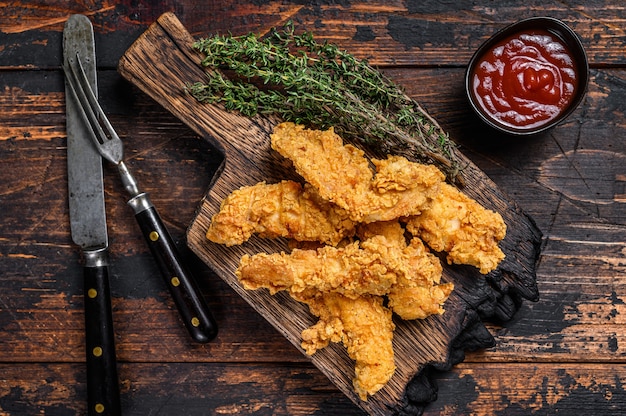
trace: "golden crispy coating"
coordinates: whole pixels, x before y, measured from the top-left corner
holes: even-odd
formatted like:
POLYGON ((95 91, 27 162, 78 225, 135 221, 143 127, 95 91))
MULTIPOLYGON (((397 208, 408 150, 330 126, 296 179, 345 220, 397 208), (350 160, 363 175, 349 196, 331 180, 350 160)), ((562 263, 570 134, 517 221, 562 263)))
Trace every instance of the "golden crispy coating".
POLYGON ((324 293, 317 296, 298 299, 308 304, 312 313, 320 318, 316 324, 302 332, 302 347, 310 356, 318 350, 327 346, 329 342, 343 342, 351 359, 355 360, 355 375, 353 383, 356 392, 362 400, 367 400, 368 395, 372 395, 381 389, 389 381, 395 370, 394 353, 392 343, 394 326, 391 312, 383 306, 383 301, 381 297, 365 295, 355 299, 349 298, 337 293, 324 293))
POLYGON ((294 249, 290 254, 283 253, 244 255, 235 274, 247 290, 266 288, 273 294, 281 290, 287 290, 294 299, 308 304, 312 313, 321 318, 319 322, 302 333, 302 346, 309 355, 333 342, 343 342, 351 358, 355 360, 355 390, 363 400, 383 387, 394 372, 392 341, 394 326, 391 320, 392 310, 404 319, 416 319, 443 313, 443 305, 453 288, 451 283, 439 284, 442 268, 438 259, 429 252, 419 239, 415 239, 407 246, 403 229, 398 221, 359 225, 358 235, 362 239, 339 248, 326 246, 311 250, 294 249), (390 309, 383 307, 383 295, 388 297, 390 309))
POLYGON ((321 197, 330 201, 347 210, 353 220, 359 222, 387 221, 404 216, 419 214, 424 206, 428 204, 431 194, 436 193, 439 185, 444 179, 444 175, 434 166, 409 162, 405 157, 391 156, 385 160, 371 160, 377 169, 375 175, 362 151, 351 145, 343 145, 342 139, 331 129, 324 131, 306 129, 302 126, 287 122, 279 124, 271 135, 272 148, 292 161, 297 172, 318 191, 321 197))
POLYGON ((355 225, 344 210, 324 200, 307 183, 303 188, 299 183, 291 181, 283 181, 276 184, 267 184, 263 182, 252 186, 243 187, 229 195, 222 203, 219 212, 214 215, 206 235, 209 240, 230 246, 245 242, 255 233, 267 238, 286 237, 304 241, 318 241, 328 244, 335 245, 344 238, 353 234, 355 225))
POLYGON ((296 170, 307 182, 303 187, 291 180, 272 185, 262 183, 235 191, 223 203, 219 213, 214 216, 207 237, 212 241, 228 245, 241 244, 255 232, 264 237, 289 237, 298 241, 290 244, 291 253, 243 255, 236 273, 243 287, 250 290, 265 288, 273 294, 285 289, 295 300, 309 304, 310 312, 320 318, 317 323, 302 332, 302 348, 311 355, 331 342, 343 342, 355 364, 354 389, 362 400, 377 392, 389 381, 395 370, 392 342, 394 328, 392 313, 406 320, 423 319, 431 315, 444 313, 443 306, 454 288, 453 283, 440 283, 443 269, 440 261, 424 244, 436 251, 447 252, 449 262, 475 265, 483 274, 495 269, 504 256, 497 243, 505 236, 506 227, 500 215, 484 208, 455 188, 443 182, 444 176, 436 167, 411 162, 402 157, 390 156, 384 160, 367 160, 362 151, 351 145, 345 145, 332 129, 325 131, 308 130, 292 123, 281 123, 272 133, 272 148, 292 161, 296 170))
MULTIPOLYGON (((306 250, 294 249, 290 254, 282 253, 265 254, 261 253, 251 256, 244 255, 236 272, 237 276, 246 289, 268 288, 272 294, 280 290, 288 290, 292 293, 300 293, 312 289, 325 292, 333 291, 354 298, 364 294, 385 295, 397 279, 397 271, 389 267, 388 253, 389 247, 382 241, 378 244, 371 244, 369 239, 361 248, 358 241, 341 248, 325 246, 315 250, 306 250)), ((383 236, 372 238, 384 240, 383 236)))
POLYGON ((434 198, 432 204, 419 215, 408 218, 407 228, 413 235, 418 236, 435 251, 443 251, 447 253, 448 263, 467 264, 475 266, 484 274, 496 269, 498 265, 505 255, 498 246, 498 242, 506 235, 506 225, 499 213, 486 209, 451 185, 442 184, 440 191, 434 198))
POLYGON ((390 245, 402 248, 406 246, 405 231, 399 221, 395 220, 384 221, 362 224, 358 224, 356 230, 357 237, 362 240, 367 240, 376 236, 381 235, 385 237, 390 245))
POLYGON ((439 259, 430 253, 420 239, 413 238, 407 246, 404 229, 397 220, 363 225, 359 225, 357 233, 360 238, 371 238, 377 235, 385 235, 387 244, 401 250, 403 255, 395 257, 403 259, 402 269, 404 273, 398 273, 397 281, 390 289, 387 295, 389 308, 404 320, 423 319, 431 315, 444 313, 443 305, 454 288, 452 283, 440 284, 442 269, 439 259))
POLYGON ((336 292, 352 299, 365 294, 370 295, 388 296, 390 308, 403 319, 422 319, 432 314, 444 313, 443 305, 453 288, 451 283, 439 284, 442 272, 442 268, 438 258, 430 253, 419 239, 413 239, 408 246, 405 240, 403 227, 396 221, 392 222, 368 224, 359 228, 359 235, 364 239, 339 248, 326 246, 312 250, 295 249, 289 254, 283 253, 244 255, 236 272, 238 278, 247 290, 266 288, 273 294, 281 290, 287 290, 293 295, 299 294, 303 296, 313 293, 326 292, 336 292))
POLYGON ((399 276, 396 284, 392 286, 388 294, 388 307, 404 320, 423 319, 431 315, 444 313, 443 305, 448 298, 454 287, 453 283, 440 283, 442 272, 442 267, 438 258, 431 254, 419 239, 414 238, 403 250, 407 259, 409 259, 409 266, 406 274, 399 276))

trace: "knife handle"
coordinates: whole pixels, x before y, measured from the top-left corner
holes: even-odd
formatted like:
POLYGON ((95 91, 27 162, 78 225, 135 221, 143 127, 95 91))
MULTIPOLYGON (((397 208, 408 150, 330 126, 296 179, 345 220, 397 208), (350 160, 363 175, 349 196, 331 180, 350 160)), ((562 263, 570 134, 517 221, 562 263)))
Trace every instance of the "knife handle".
POLYGON ((87 376, 88 400, 88 415, 121 415, 120 397, 118 380, 110 293, 108 273, 108 257, 106 249, 85 252, 84 284, 87 376))
POLYGON ((128 202, 135 212, 135 216, 151 251, 156 260, 185 325, 191 336, 196 342, 205 343, 215 338, 217 334, 217 325, 208 307, 205 302, 193 277, 184 265, 170 235, 146 193, 139 193, 128 202))

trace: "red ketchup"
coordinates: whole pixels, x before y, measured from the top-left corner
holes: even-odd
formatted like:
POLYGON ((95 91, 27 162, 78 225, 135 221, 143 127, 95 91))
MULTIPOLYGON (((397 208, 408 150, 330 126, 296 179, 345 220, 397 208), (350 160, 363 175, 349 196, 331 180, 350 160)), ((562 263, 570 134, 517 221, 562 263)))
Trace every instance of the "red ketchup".
POLYGON ((472 85, 473 93, 484 112, 490 115, 500 124, 522 130, 536 128, 548 123, 564 111, 573 100, 578 84, 578 76, 575 63, 568 49, 558 37, 545 30, 533 30, 518 33, 505 39, 497 44, 480 59, 472 74, 472 85))

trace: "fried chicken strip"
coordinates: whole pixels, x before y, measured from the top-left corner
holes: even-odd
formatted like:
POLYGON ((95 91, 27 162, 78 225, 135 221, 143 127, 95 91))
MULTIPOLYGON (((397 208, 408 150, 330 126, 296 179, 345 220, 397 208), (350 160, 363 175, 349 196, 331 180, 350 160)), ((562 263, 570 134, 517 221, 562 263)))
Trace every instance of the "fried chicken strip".
POLYGON ((272 148, 292 161, 297 172, 318 191, 321 197, 334 203, 348 211, 352 220, 359 222, 368 222, 392 220, 402 216, 417 215, 429 202, 431 195, 436 193, 439 185, 444 179, 443 173, 434 166, 414 163, 402 157, 392 156, 385 160, 371 160, 376 168, 376 173, 371 169, 363 151, 351 145, 343 145, 343 141, 331 128, 325 131, 305 129, 302 125, 286 122, 276 126, 271 136, 272 148))
POLYGON ((293 294, 302 294, 324 292, 336 292, 350 298, 366 295, 388 296, 390 308, 403 319, 422 319, 432 314, 444 313, 443 305, 454 287, 452 283, 440 284, 442 269, 439 259, 430 253, 419 239, 414 239, 407 245, 402 227, 397 221, 386 223, 373 223, 359 229, 362 241, 354 242, 340 248, 326 246, 313 250, 294 249, 290 254, 283 253, 244 255, 236 272, 238 278, 247 290, 266 288, 273 294, 284 289, 293 294))
POLYGON ((506 224, 499 213, 486 209, 451 185, 442 183, 439 194, 435 195, 431 205, 419 215, 408 218, 407 223, 407 230, 414 235, 419 237, 433 250, 447 252, 447 263, 468 264, 477 267, 482 274, 486 274, 495 269, 505 256, 498 244, 504 237, 506 233, 506 224))
POLYGON ((389 308, 404 320, 423 319, 431 315, 444 313, 443 305, 448 298, 454 287, 452 283, 440 283, 443 268, 438 258, 429 252, 420 239, 414 237, 407 246, 404 229, 397 220, 363 225, 359 226, 357 233, 360 238, 368 239, 378 235, 386 236, 386 244, 392 245, 397 249, 402 251, 402 264, 396 267, 404 272, 398 273, 396 283, 392 285, 387 295, 389 308))
POLYGON ((362 400, 366 401, 369 395, 373 395, 383 387, 393 375, 395 369, 394 354, 392 342, 395 326, 392 320, 392 312, 383 306, 383 298, 376 296, 366 295, 354 299, 346 297, 338 293, 331 292, 311 297, 297 299, 308 304, 311 312, 320 318, 316 324, 302 332, 302 346, 308 355, 312 355, 318 350, 325 347, 331 342, 343 342, 351 359, 355 360, 355 375, 353 383, 356 392, 362 400))
MULTIPOLYGON (((288 290, 292 293, 300 293, 311 290, 327 292, 331 291, 341 293, 348 297, 354 298, 364 294, 385 295, 397 279, 397 271, 388 266, 388 246, 382 241, 377 244, 355 242, 340 248, 325 246, 315 250, 306 250, 294 249, 290 254, 282 253, 247 255, 242 256, 236 275, 246 289, 252 290, 260 288, 268 288, 272 294, 281 290, 288 290)), ((377 239, 384 240, 380 235, 377 239)))
POLYGON ((421 240, 414 238, 404 250, 409 261, 408 273, 398 277, 396 284, 392 286, 388 294, 388 307, 404 320, 424 319, 431 315, 444 313, 443 306, 454 288, 453 283, 440 283, 442 272, 442 267, 438 258, 428 252, 421 240))
POLYGON ((320 318, 316 324, 302 332, 302 346, 309 355, 333 342, 343 342, 355 364, 354 388, 362 400, 380 390, 390 379, 395 369, 392 344, 393 333, 392 310, 404 319, 424 318, 430 315, 443 313, 443 304, 453 288, 452 283, 439 284, 442 268, 438 258, 431 254, 419 239, 415 238, 407 245, 402 227, 398 221, 365 224, 358 227, 358 236, 362 239, 339 248, 326 246, 312 250, 295 249, 289 254, 284 253, 244 255, 235 273, 246 289, 267 288, 272 294, 285 289, 294 299, 309 305, 311 313, 320 318), (382 305, 385 294, 389 301, 389 309, 382 305))
POLYGON ((321 198, 308 183, 303 186, 293 181, 283 181, 275 184, 268 184, 262 182, 252 186, 243 187, 233 192, 222 202, 219 212, 213 216, 206 237, 211 241, 231 246, 244 243, 255 233, 267 238, 285 237, 303 241, 318 241, 326 244, 335 245, 344 238, 354 234, 355 223, 350 219, 345 211, 321 198))

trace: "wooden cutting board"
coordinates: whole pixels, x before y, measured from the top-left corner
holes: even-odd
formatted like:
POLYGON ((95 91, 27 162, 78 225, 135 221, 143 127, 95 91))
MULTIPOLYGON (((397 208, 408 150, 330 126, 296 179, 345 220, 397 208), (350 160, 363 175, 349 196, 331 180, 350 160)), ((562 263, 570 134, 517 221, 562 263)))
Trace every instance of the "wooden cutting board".
MULTIPOLYGON (((229 248, 209 242, 204 236, 212 216, 218 209, 221 201, 234 189, 262 181, 271 183, 286 179, 299 180, 287 161, 271 150, 269 135, 277 120, 264 117, 247 118, 224 110, 218 106, 200 104, 183 90, 186 84, 204 80, 205 75, 200 64, 201 56, 192 49, 193 39, 173 13, 165 13, 123 55, 118 68, 122 76, 141 89, 200 135, 208 140, 226 156, 222 169, 200 204, 195 218, 188 230, 188 246, 212 269, 292 343, 300 349, 300 332, 316 322, 307 307, 292 300, 284 292, 271 297, 266 290, 245 291, 234 276, 241 254, 287 250, 286 241, 254 238, 243 245, 229 248)), ((388 415, 394 413, 417 414, 426 403, 436 399, 436 390, 428 376, 431 369, 446 370, 463 359, 464 351, 494 345, 494 340, 480 320, 496 319, 503 322, 511 318, 523 299, 534 300, 538 298, 535 267, 539 252, 541 234, 531 219, 468 159, 461 157, 468 166, 464 172, 466 185, 463 191, 487 207, 501 213, 507 224, 507 236, 500 245, 507 256, 499 268, 486 277, 479 274, 473 267, 445 266, 443 281, 453 281, 456 288, 445 305, 445 314, 414 321, 395 320, 397 327, 394 338, 397 370, 388 384, 366 402, 359 399, 352 387, 354 365, 342 345, 331 345, 312 356, 311 360, 330 380, 359 406, 372 415, 388 415)))

